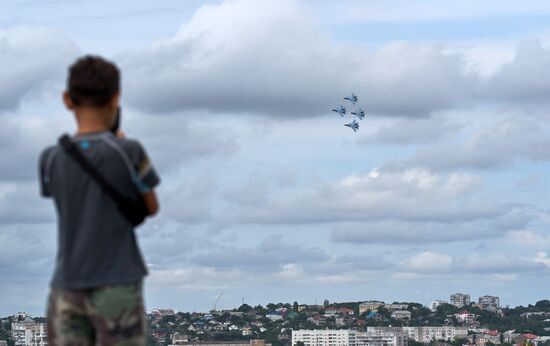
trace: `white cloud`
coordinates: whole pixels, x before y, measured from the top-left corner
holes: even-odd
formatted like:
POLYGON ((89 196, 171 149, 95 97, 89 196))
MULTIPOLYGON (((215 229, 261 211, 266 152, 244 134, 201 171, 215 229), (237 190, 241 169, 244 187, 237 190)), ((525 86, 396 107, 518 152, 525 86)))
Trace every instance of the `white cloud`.
POLYGON ((252 248, 237 248, 233 246, 227 246, 221 245, 215 248, 214 251, 202 251, 194 255, 191 260, 195 264, 208 267, 221 268, 238 268, 265 274, 285 269, 289 265, 299 263, 302 265, 308 264, 317 265, 328 260, 328 256, 323 250, 316 248, 307 248, 284 240, 279 236, 273 235, 264 239, 257 245, 252 248))
POLYGON ((55 215, 52 200, 47 200, 40 197, 38 182, 34 181, 30 181, 17 183, 2 183, 0 180, 0 190, 2 190, 0 196, 0 224, 21 223, 31 224, 34 223, 47 223, 55 221, 55 215))
POLYGON ((389 125, 378 128, 374 134, 368 134, 362 137, 358 142, 364 144, 388 144, 403 145, 426 144, 431 144, 444 138, 450 136, 459 131, 462 125, 451 122, 448 118, 440 117, 430 117, 432 118, 408 119, 398 119, 389 125))
POLYGON ((265 206, 257 208, 250 206, 229 209, 221 214, 219 221, 229 223, 271 223, 280 224, 367 221, 390 219, 406 221, 453 222, 464 222, 487 218, 495 218, 503 215, 510 209, 502 204, 477 196, 476 192, 482 185, 482 181, 476 176, 465 174, 438 175, 427 170, 419 169, 410 169, 401 171, 385 171, 373 170, 367 174, 355 174, 349 175, 335 182, 325 182, 299 189, 293 189, 292 193, 281 191, 265 206))
POLYGON ((508 238, 512 243, 530 247, 543 249, 545 248, 550 249, 550 235, 541 234, 531 230, 516 230, 508 233, 508 238))
POLYGON ((458 256, 454 258, 453 265, 453 269, 456 272, 468 272, 494 274, 521 273, 526 274, 536 272, 545 272, 545 266, 538 263, 532 259, 520 257, 515 255, 509 255, 502 253, 496 253, 494 254, 472 254, 464 256, 458 256))
POLYGON ((360 104, 367 105, 369 111, 393 115, 426 116, 435 110, 449 107, 467 95, 477 78, 464 72, 462 58, 459 54, 445 53, 441 47, 401 42, 390 43, 373 53, 364 52, 361 48, 343 46, 331 42, 313 22, 304 9, 292 0, 277 1, 269 0, 237 0, 202 7, 189 22, 183 25, 173 38, 157 42, 145 50, 128 52, 120 55, 125 77, 126 98, 131 106, 154 112, 171 112, 188 109, 205 109, 216 112, 237 112, 251 114, 268 114, 286 117, 300 117, 324 114, 338 103, 343 95, 355 91, 360 95, 360 104))
POLYGON ((171 220, 191 224, 205 222, 211 219, 212 215, 211 206, 216 188, 215 181, 212 176, 206 175, 200 175, 191 181, 186 179, 185 182, 173 182, 162 191, 159 195, 162 199, 164 204, 162 214, 171 220))
POLYGON ((490 275, 496 280, 502 282, 516 282, 518 279, 518 274, 516 273, 504 274, 500 274, 496 273, 498 274, 494 274, 490 275))
POLYGON ((164 173, 172 173, 177 174, 182 165, 186 166, 190 163, 214 157, 219 158, 231 156, 240 149, 236 140, 237 132, 234 128, 226 124, 214 123, 208 120, 209 114, 202 112, 179 113, 175 116, 129 112, 127 117, 124 111, 122 128, 127 130, 129 136, 140 139, 151 157, 152 161, 156 168, 164 173))
POLYGON ((399 268, 403 272, 413 273, 425 275, 432 274, 462 275, 492 275, 503 278, 509 277, 511 275, 524 274, 548 273, 548 265, 544 263, 545 254, 538 254, 536 258, 521 257, 514 255, 507 255, 499 253, 473 253, 465 255, 454 256, 433 251, 427 250, 412 256, 402 261, 399 268))
POLYGON ((516 220, 506 220, 506 215, 467 222, 449 222, 445 221, 435 222, 423 221, 419 222, 401 221, 393 219, 378 221, 340 223, 334 226, 331 233, 331 238, 334 242, 341 243, 364 244, 387 244, 407 246, 414 244, 422 244, 456 242, 462 242, 474 240, 496 238, 504 236, 506 230, 513 229, 526 223, 527 219, 523 218, 516 220))
POLYGON ((48 83, 58 83, 62 81, 69 63, 73 61, 78 53, 78 49, 71 39, 62 32, 39 26, 20 26, 0 31, 0 81, 0 111, 15 110, 19 105, 22 99, 33 92, 37 92, 48 83))
POLYGON ((319 20, 323 22, 342 24, 353 23, 385 22, 394 23, 431 21, 454 20, 462 20, 486 18, 498 18, 503 16, 522 15, 538 15, 550 13, 550 6, 546 3, 534 0, 523 1, 521 6, 517 6, 517 2, 510 0, 499 1, 499 6, 495 6, 493 1, 487 0, 448 1, 443 4, 436 0, 427 0, 411 2, 404 0, 386 0, 368 1, 346 0, 321 6, 316 6, 316 1, 306 1, 318 14, 319 20))
POLYGON ((459 131, 445 141, 432 146, 419 147, 411 158, 401 161, 385 162, 384 167, 426 167, 438 171, 454 171, 464 169, 497 169, 508 168, 522 159, 528 159, 532 161, 550 161, 550 155, 546 149, 550 144, 548 137, 548 120, 545 113, 542 109, 536 112, 522 111, 516 111, 508 109, 491 109, 483 111, 478 110, 469 113, 468 118, 461 120, 468 123, 459 131))
POLYGON ((549 104, 548 95, 550 92, 550 78, 546 72, 550 67, 550 49, 543 47, 540 40, 523 41, 517 49, 516 54, 513 60, 503 65, 492 77, 488 82, 487 91, 488 95, 505 102, 516 102, 522 104, 549 104))
POLYGON ((426 273, 434 273, 447 272, 451 265, 453 260, 452 256, 447 255, 430 251, 426 251, 413 256, 405 261, 401 263, 401 268, 405 270, 413 272, 426 273))
POLYGON ((534 260, 537 263, 541 263, 550 268, 550 257, 544 252, 538 252, 534 260))

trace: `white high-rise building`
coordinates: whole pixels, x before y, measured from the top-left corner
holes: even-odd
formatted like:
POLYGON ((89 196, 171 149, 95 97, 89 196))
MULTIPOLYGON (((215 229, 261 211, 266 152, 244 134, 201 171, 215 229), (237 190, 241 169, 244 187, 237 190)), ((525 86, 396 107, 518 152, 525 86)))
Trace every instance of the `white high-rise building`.
POLYGON ((357 332, 354 330, 292 330, 292 345, 295 346, 298 341, 302 342, 307 346, 357 346, 357 332))
POLYGON ((48 344, 47 339, 47 334, 46 325, 43 323, 38 323, 33 320, 29 317, 26 317, 24 320, 11 323, 11 336, 14 341, 16 346, 45 346, 48 344))
POLYGON ((456 293, 450 296, 450 300, 451 304, 457 306, 455 307, 461 308, 470 304, 470 294, 456 293))
POLYGON ((408 335, 402 331, 368 331, 366 332, 357 332, 357 346, 407 346, 408 342, 408 335))
POLYGON ((384 332, 388 333, 403 332, 408 338, 418 342, 428 343, 434 340, 442 340, 440 339, 451 341, 457 338, 465 338, 467 335, 467 328, 463 327, 447 326, 424 326, 422 327, 367 327, 367 332, 384 332))
POLYGON ((499 297, 495 296, 492 296, 486 295, 478 298, 478 303, 481 304, 486 307, 490 307, 499 308, 500 306, 499 297))

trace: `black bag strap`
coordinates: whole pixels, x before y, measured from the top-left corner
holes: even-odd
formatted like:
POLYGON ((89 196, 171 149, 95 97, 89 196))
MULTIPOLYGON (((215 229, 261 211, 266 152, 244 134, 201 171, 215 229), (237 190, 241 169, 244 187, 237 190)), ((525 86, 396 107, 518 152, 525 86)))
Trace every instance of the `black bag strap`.
POLYGON ((119 207, 127 203, 127 198, 122 195, 115 189, 112 186, 91 164, 83 155, 77 146, 70 138, 66 133, 59 138, 59 143, 66 152, 89 174, 103 189, 116 203, 119 207))

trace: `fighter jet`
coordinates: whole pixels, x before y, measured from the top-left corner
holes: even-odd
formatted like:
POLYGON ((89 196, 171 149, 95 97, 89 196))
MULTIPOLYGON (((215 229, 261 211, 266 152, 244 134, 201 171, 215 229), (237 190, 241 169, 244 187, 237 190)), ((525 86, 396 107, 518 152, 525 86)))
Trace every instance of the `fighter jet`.
POLYGON ((345 97, 342 99, 347 100, 351 102, 355 105, 358 99, 357 95, 354 93, 352 93, 351 96, 345 97))
POLYGON ((346 108, 342 106, 338 107, 340 108, 335 109, 331 109, 331 111, 338 113, 343 118, 346 113, 346 108))
POLYGON ((352 114, 356 116, 361 120, 364 118, 365 114, 364 109, 363 111, 360 107, 358 110, 354 112, 350 112, 350 114, 352 114))
POLYGON ((344 125, 345 126, 350 127, 355 133, 359 128, 359 123, 354 119, 353 121, 349 123, 344 125))

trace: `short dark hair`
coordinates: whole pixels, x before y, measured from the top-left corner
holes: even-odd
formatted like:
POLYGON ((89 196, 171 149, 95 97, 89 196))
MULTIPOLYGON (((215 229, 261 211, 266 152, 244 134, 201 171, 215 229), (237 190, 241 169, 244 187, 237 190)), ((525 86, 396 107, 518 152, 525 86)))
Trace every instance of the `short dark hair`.
POLYGON ((100 107, 106 105, 119 90, 120 86, 120 73, 115 64, 98 56, 87 55, 80 58, 69 67, 69 73, 67 81, 67 89, 70 97, 74 104, 78 106, 83 105, 100 107))

